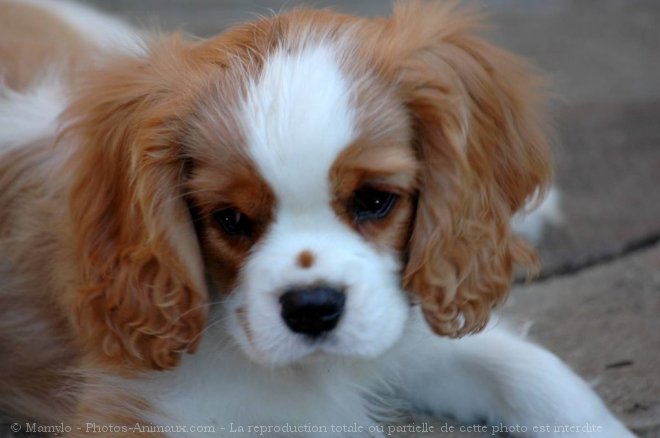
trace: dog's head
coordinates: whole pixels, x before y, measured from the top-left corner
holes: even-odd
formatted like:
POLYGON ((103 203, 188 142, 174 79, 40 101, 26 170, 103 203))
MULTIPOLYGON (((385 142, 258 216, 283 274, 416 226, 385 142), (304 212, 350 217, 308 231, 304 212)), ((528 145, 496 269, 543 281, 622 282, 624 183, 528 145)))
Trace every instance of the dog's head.
POLYGON ((549 180, 549 154, 535 115, 537 83, 518 59, 472 35, 475 18, 450 6, 415 1, 397 5, 390 19, 362 19, 321 11, 297 11, 237 27, 214 39, 189 43, 176 36, 153 43, 144 57, 117 59, 95 73, 70 109, 71 131, 81 143, 73 158, 72 222, 84 278, 76 303, 82 334, 105 355, 160 369, 174 366, 182 352, 193 350, 205 325, 210 301, 221 302, 218 315, 249 357, 263 364, 287 364, 317 352, 370 358, 383 352, 401 336, 411 304, 419 303, 430 326, 440 335, 456 337, 478 331, 486 324, 490 310, 506 297, 514 264, 533 265, 534 253, 510 233, 509 218, 542 189, 549 180))

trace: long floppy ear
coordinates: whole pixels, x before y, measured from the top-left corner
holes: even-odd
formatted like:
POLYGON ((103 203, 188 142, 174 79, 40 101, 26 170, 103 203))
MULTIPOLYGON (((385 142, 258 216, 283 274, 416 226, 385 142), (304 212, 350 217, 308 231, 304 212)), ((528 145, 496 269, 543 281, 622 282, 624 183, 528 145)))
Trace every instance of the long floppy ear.
POLYGON ((72 172, 72 190, 70 194, 71 225, 83 280, 75 298, 77 313, 74 317, 80 323, 80 333, 89 348, 99 351, 102 358, 143 367, 165 369, 175 366, 184 351, 193 351, 205 324, 207 295, 201 257, 191 220, 181 193, 181 185, 185 164, 178 140, 180 136, 179 122, 190 110, 202 67, 190 57, 184 43, 176 37, 150 49, 146 57, 117 59, 95 72, 87 81, 66 115, 71 123, 65 136, 75 145, 67 171, 72 172))
POLYGON ((411 1, 397 4, 393 16, 384 29, 385 52, 415 124, 418 152, 422 167, 417 211, 409 247, 409 259, 404 274, 404 285, 420 300, 426 320, 438 334, 456 337, 478 331, 486 324, 491 309, 505 298, 512 280, 514 263, 531 269, 536 263, 536 253, 510 232, 510 218, 533 197, 543 194, 551 176, 550 153, 537 118, 536 109, 539 81, 529 74, 523 62, 512 55, 487 43, 471 34, 479 21, 474 14, 457 11, 454 3, 411 1))

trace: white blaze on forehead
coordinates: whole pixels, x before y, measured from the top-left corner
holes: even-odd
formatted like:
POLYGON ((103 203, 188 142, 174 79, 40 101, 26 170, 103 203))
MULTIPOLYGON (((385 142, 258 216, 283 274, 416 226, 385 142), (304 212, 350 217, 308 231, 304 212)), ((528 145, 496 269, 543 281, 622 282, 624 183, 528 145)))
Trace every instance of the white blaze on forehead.
POLYGON ((249 86, 246 100, 243 107, 242 116, 248 143, 248 151, 263 176, 275 192, 281 205, 293 209, 298 209, 329 202, 328 172, 338 155, 354 138, 353 114, 350 105, 348 81, 340 69, 335 51, 325 45, 316 45, 291 54, 280 48, 267 58, 260 77, 249 86))
POLYGON ((293 363, 316 352, 338 355, 374 357, 385 351, 400 337, 408 314, 408 302, 400 286, 400 263, 394 253, 378 250, 339 218, 331 206, 329 172, 338 157, 357 137, 357 111, 351 107, 356 101, 351 94, 358 85, 342 72, 339 54, 330 46, 321 44, 295 52, 279 49, 265 60, 261 75, 250 84, 240 111, 241 128, 247 141, 247 149, 259 172, 274 192, 277 199, 276 215, 264 236, 253 249, 242 269, 241 281, 227 303, 230 330, 245 353, 256 362, 272 365, 293 363), (304 342, 288 328, 281 316, 279 298, 284 291, 314 284, 325 284, 346 289, 346 301, 340 323, 321 343, 304 342), (309 250, 315 254, 314 264, 306 270, 298 266, 295 260, 302 250, 309 250), (246 325, 237 319, 234 309, 244 309, 246 325))

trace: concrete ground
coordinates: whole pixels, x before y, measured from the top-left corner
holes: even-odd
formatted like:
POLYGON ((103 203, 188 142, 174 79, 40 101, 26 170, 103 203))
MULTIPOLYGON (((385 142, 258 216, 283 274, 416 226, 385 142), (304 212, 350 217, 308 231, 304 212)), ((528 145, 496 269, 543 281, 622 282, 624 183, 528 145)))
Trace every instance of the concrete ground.
MULTIPOLYGON (((530 335, 564 359, 593 385, 615 413, 642 437, 660 437, 660 245, 660 29, 660 0, 491 0, 482 2, 494 21, 490 38, 527 57, 552 79, 554 95, 549 111, 557 132, 555 147, 558 186, 561 190, 565 219, 564 225, 549 230, 540 248, 544 265, 540 280, 515 288, 504 313, 521 322, 533 321, 530 335)), ((96 4, 140 24, 158 24, 165 29, 181 28, 199 35, 211 35, 234 23, 282 9, 284 1, 276 0, 92 0, 96 4)), ((335 5, 338 10, 369 15, 387 14, 390 1, 307 1, 307 5, 335 5)), ((479 435, 438 433, 399 436, 475 436, 479 435)), ((298 1, 286 1, 286 6, 297 5, 298 1)))

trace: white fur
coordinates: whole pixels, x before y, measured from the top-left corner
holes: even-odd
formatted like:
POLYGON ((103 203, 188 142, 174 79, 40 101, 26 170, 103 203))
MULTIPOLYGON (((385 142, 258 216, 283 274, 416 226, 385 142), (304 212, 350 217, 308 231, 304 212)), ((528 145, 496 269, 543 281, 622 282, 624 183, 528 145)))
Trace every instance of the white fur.
POLYGON ((205 332, 199 352, 192 356, 186 356, 180 367, 172 372, 154 374, 154 380, 143 382, 140 388, 142 393, 157 394, 162 402, 155 407, 165 412, 165 416, 154 416, 148 419, 155 424, 191 424, 215 426, 215 433, 228 436, 232 423, 236 426, 260 425, 307 424, 319 425, 344 424, 356 421, 366 426, 375 424, 366 411, 361 390, 371 377, 368 365, 344 362, 338 358, 326 357, 287 367, 273 368, 264 368, 251 360, 228 338, 225 327, 217 325, 205 332))
MULTIPOLYGON (((518 234, 524 237, 534 244, 540 243, 543 237, 544 230, 550 225, 560 226, 564 220, 560 202, 561 201, 559 189, 553 186, 539 206, 530 211, 524 211, 517 214, 512 218, 511 225, 513 231, 518 234)), ((535 201, 533 200, 529 203, 533 205, 535 201)))
POLYGON ((492 324, 479 334, 459 340, 449 340, 432 336, 417 313, 417 319, 411 324, 406 336, 386 358, 387 374, 396 373, 401 380, 394 384, 402 390, 402 395, 412 402, 414 408, 438 415, 448 415, 470 425, 484 420, 488 425, 526 426, 526 433, 512 433, 513 436, 580 436, 625 437, 632 436, 618 420, 614 418, 588 385, 577 376, 554 355, 524 339, 501 324, 492 324), (601 426, 600 432, 559 433, 555 426, 601 426), (548 424, 553 426, 554 434, 534 429, 548 424))
POLYGON ((337 217, 331 206, 330 169, 341 151, 356 138, 355 115, 351 103, 351 89, 338 63, 335 51, 330 47, 320 44, 308 47, 296 54, 277 49, 267 60, 263 72, 250 88, 241 114, 251 156, 276 195, 277 214, 267 234, 253 251, 243 270, 240 285, 232 294, 227 315, 230 329, 248 355, 254 360, 264 364, 286 364, 318 352, 367 357, 378 355, 391 346, 403 330, 408 305, 405 292, 400 289, 399 265, 394 254, 376 250, 337 217), (339 326, 321 341, 313 342, 288 330, 280 315, 279 298, 285 289, 320 283, 346 288, 347 301, 339 326), (296 266, 297 254, 306 250, 315 254, 315 262, 309 270, 296 266), (235 314, 238 309, 245 310, 248 329, 242 325, 235 314), (251 341, 245 330, 253 334, 251 341))
MULTIPOLYGON (((262 429, 247 434, 247 426, 362 426, 363 433, 337 433, 342 436, 383 436, 373 421, 399 409, 415 408, 472 422, 483 419, 492 424, 527 426, 527 436, 551 436, 532 429, 543 424, 581 426, 591 423, 604 429, 595 436, 619 438, 632 436, 608 410, 588 386, 553 355, 499 326, 491 326, 484 333, 460 340, 443 339, 431 334, 416 308, 409 308, 398 285, 398 266, 391 254, 377 253, 334 216, 329 206, 328 170, 335 158, 356 135, 350 96, 351 89, 331 48, 318 46, 296 54, 276 53, 268 60, 261 79, 253 85, 241 115, 249 140, 250 153, 279 198, 274 227, 253 252, 242 275, 242 285, 229 300, 216 305, 197 354, 184 356, 181 366, 167 372, 149 372, 139 379, 97 378, 91 384, 105 386, 110 394, 119 387, 147 399, 154 410, 139 413, 157 425, 215 427, 213 436, 240 436, 230 432, 243 426, 243 436, 259 436, 262 429), (279 319, 278 294, 286 287, 320 280, 344 284, 349 294, 346 312, 336 330, 324 342, 309 345, 289 332, 279 319), (318 256, 313 269, 301 270, 293 265, 298 252, 306 248, 318 256), (234 309, 246 308, 255 341, 250 342, 238 323, 234 309)), ((0 98, 0 146, 26 144, 40 136, 53 134, 54 123, 64 104, 58 81, 45 80, 27 93, 19 94, 3 89, 0 98)), ((74 21, 84 29, 84 8, 74 12, 74 21)), ((283 433, 279 436, 320 436, 312 433, 283 433)), ((170 436, 200 436, 204 434, 180 432, 170 436)), ((261 436, 278 436, 273 429, 261 436)), ((565 434, 584 438, 588 433, 565 434)))
POLYGON ((59 79, 56 74, 45 75, 42 80, 38 81, 26 92, 19 93, 0 83, 0 151, 24 144, 28 144, 39 139, 54 136, 57 126, 57 118, 66 105, 66 99, 59 79))
MULTIPOLYGON (((405 333, 394 347, 377 359, 349 361, 326 355, 285 367, 264 368, 256 364, 234 345, 220 326, 213 326, 204 335, 200 351, 193 356, 186 356, 180 368, 166 373, 154 373, 136 386, 135 381, 126 381, 126 387, 160 401, 156 406, 165 415, 152 415, 148 421, 162 425, 195 425, 212 427, 210 435, 231 436, 241 426, 247 436, 260 436, 260 431, 247 433, 247 426, 313 425, 327 428, 329 436, 387 436, 387 427, 376 425, 374 419, 391 418, 399 410, 413 409, 439 416, 449 416, 469 425, 487 422, 490 435, 494 427, 524 430, 511 436, 557 436, 626 438, 633 436, 607 409, 590 388, 555 356, 500 325, 492 325, 481 334, 460 340, 452 340, 435 336, 428 329, 417 308, 413 308, 405 333), (332 425, 361 425, 364 432, 332 434, 332 425), (588 428, 591 432, 562 433, 556 427, 588 428), (551 434, 538 428, 551 426, 551 434)), ((295 436, 271 430, 265 436, 295 436)), ((179 433, 172 436, 200 436, 200 433, 179 433)), ((312 433, 296 433, 295 437, 319 436, 312 433)))
MULTIPOLYGON (((28 144, 41 138, 50 137, 56 132, 58 117, 67 104, 67 95, 59 67, 55 64, 25 91, 19 92, 11 89, 0 81, 0 151, 17 145, 28 144)), ((29 4, 45 9, 70 25, 84 37, 103 50, 139 55, 144 53, 144 41, 138 32, 123 21, 99 12, 94 9, 82 4, 61 0, 21 0, 20 3, 29 4)), ((17 0, 3 0, 13 2, 17 0)))
MULTIPOLYGON (((340 152, 355 138, 354 110, 350 106, 350 83, 342 74, 332 49, 319 45, 290 55, 280 50, 267 59, 263 74, 251 87, 241 114, 250 154, 277 197, 276 218, 268 233, 252 252, 241 274, 238 288, 215 309, 198 353, 185 357, 181 366, 172 372, 155 374, 141 383, 138 393, 151 395, 164 415, 149 417, 156 424, 194 424, 213 427, 214 433, 229 436, 240 430, 250 436, 319 436, 312 433, 276 433, 284 425, 323 427, 329 436, 387 436, 387 427, 375 425, 374 419, 393 418, 400 409, 412 409, 451 416, 470 424, 484 420, 491 425, 526 428, 525 436, 549 436, 533 427, 563 425, 578 427, 601 426, 601 437, 631 437, 586 384, 553 355, 495 324, 479 335, 459 340, 441 339, 430 332, 416 307, 410 308, 398 283, 399 263, 389 254, 378 254, 352 230, 341 223, 331 209, 328 170, 340 152), (338 327, 322 341, 312 342, 289 331, 280 317, 278 298, 284 289, 320 281, 347 286, 348 305, 338 327), (310 250, 318 257, 312 269, 297 268, 295 258, 301 250, 310 250), (332 426, 361 426, 361 432, 333 433, 332 426), (250 336, 236 314, 237 308, 246 312, 250 336), (272 427, 250 431, 248 426, 272 427)), ((583 432, 565 435, 590 436, 583 432)))
POLYGON ((247 99, 241 112, 251 157, 278 196, 278 200, 289 209, 307 211, 311 202, 329 204, 330 188, 328 182, 328 171, 340 152, 356 138, 355 115, 351 104, 349 83, 340 68, 334 48, 321 44, 303 49, 300 53, 289 54, 285 49, 278 49, 266 59, 264 68, 256 82, 250 85, 247 99))

